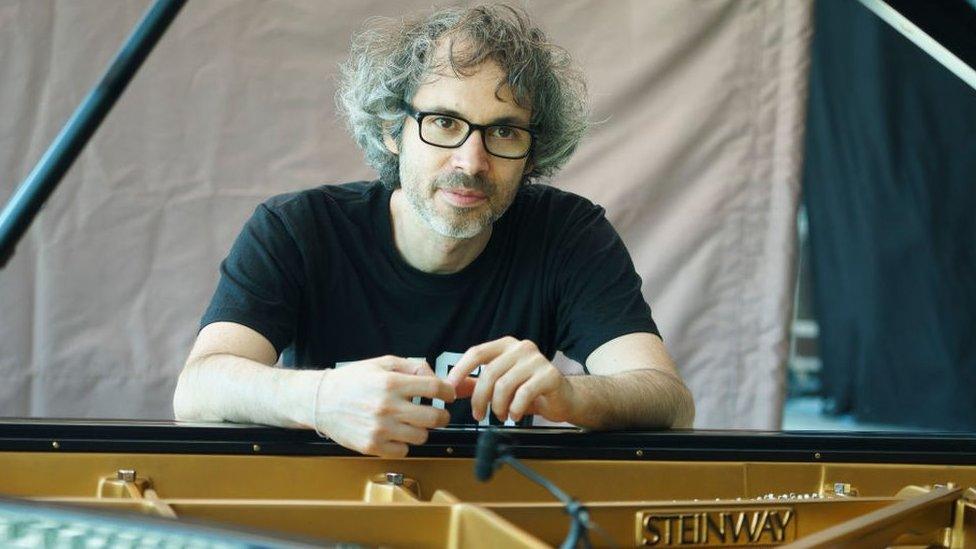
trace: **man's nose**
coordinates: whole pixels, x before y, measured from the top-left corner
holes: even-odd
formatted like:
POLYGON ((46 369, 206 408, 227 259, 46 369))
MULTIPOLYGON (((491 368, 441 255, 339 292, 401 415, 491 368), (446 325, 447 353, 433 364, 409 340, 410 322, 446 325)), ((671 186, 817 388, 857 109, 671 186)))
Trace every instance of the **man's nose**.
POLYGON ((484 144, 482 130, 478 129, 473 131, 462 145, 454 149, 453 160, 454 168, 459 169, 470 175, 474 175, 486 172, 489 168, 489 155, 484 144))

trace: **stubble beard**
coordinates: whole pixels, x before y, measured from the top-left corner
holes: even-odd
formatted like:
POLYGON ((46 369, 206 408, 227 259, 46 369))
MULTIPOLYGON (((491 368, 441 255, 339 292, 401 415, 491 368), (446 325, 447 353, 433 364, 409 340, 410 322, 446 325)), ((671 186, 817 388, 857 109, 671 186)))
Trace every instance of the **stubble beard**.
POLYGON ((495 202, 498 198, 495 186, 482 177, 456 172, 436 175, 429 184, 417 184, 417 175, 407 170, 401 176, 401 180, 408 179, 408 183, 401 186, 408 203, 416 214, 438 234, 452 239, 469 239, 478 235, 500 218, 505 210, 497 211, 495 202), (477 208, 462 208, 446 205, 450 212, 447 216, 436 208, 434 195, 437 189, 457 189, 460 188, 475 190, 485 195, 487 203, 477 208))

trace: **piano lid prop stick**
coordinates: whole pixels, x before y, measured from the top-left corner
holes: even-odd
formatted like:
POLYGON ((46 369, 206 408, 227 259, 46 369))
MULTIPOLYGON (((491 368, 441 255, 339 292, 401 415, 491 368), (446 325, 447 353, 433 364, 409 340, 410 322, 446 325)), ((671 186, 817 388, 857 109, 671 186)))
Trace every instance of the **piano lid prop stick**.
POLYGON ((17 189, 0 214, 0 270, 6 265, 17 243, 41 208, 133 77, 141 65, 184 4, 186 0, 156 0, 144 16, 122 47, 103 76, 76 110, 34 168, 17 189))

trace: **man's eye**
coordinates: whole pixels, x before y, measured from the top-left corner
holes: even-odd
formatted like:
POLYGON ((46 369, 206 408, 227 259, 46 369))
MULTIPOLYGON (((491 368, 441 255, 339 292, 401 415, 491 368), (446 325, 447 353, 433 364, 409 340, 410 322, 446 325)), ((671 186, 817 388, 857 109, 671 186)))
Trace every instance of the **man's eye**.
POLYGON ((514 139, 516 136, 516 131, 512 128, 504 126, 496 126, 491 128, 491 133, 493 137, 501 139, 514 139))
POLYGON ((433 121, 436 126, 441 129, 452 129, 457 125, 457 121, 455 119, 447 117, 436 117, 433 121))

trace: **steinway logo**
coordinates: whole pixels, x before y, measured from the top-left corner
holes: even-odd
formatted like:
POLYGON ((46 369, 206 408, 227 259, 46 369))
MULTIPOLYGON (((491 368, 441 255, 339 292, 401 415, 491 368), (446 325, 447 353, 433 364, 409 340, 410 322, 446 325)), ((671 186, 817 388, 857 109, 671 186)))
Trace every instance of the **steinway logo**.
POLYGON ((645 511, 637 513, 638 543, 642 545, 668 547, 672 546, 755 545, 767 546, 793 541, 795 537, 795 513, 793 508, 738 509, 694 509, 675 511, 645 511))

